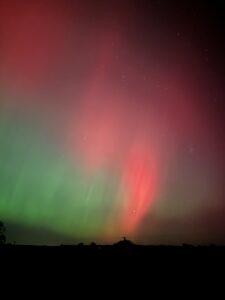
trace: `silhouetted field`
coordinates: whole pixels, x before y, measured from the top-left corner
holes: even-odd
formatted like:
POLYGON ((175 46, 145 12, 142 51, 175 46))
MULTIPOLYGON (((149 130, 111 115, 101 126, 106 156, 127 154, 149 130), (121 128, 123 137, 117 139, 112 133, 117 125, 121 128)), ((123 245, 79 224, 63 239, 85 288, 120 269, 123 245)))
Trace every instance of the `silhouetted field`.
POLYGON ((15 263, 33 265, 45 262, 49 264, 60 266, 61 265, 76 265, 105 264, 112 267, 116 265, 133 267, 131 266, 147 267, 166 266, 173 267, 175 266, 188 268, 190 263, 196 267, 206 268, 213 266, 217 267, 224 265, 225 251, 225 246, 193 246, 189 245, 177 246, 144 246, 131 244, 127 244, 122 242, 114 245, 97 245, 93 243, 90 245, 85 245, 81 244, 77 245, 46 246, 12 245, 4 245, 0 246, 0 256, 2 262, 14 264, 15 263))

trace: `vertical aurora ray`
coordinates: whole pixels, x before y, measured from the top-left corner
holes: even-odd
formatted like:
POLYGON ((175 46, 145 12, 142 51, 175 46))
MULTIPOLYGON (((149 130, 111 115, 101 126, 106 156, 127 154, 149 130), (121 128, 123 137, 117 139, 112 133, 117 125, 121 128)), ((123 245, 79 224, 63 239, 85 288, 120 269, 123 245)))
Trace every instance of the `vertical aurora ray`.
POLYGON ((155 159, 147 147, 140 149, 141 142, 140 141, 134 145, 138 149, 131 149, 124 167, 123 173, 122 186, 121 185, 122 190, 126 189, 128 192, 127 200, 124 206, 122 217, 122 227, 125 233, 129 233, 135 230, 139 223, 145 215, 151 204, 154 199, 155 194, 156 190, 156 169, 154 159, 155 159))

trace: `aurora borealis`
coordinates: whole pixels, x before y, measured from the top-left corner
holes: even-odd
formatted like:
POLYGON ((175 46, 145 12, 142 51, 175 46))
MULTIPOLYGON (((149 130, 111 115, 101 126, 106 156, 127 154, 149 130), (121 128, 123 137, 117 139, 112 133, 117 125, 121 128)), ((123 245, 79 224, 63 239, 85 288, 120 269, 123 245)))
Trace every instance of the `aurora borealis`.
POLYGON ((29 243, 98 242, 112 242, 124 236, 141 243, 225 243, 225 193, 224 84, 224 46, 223 13, 219 6, 213 10, 199 2, 168 3, 161 1, 82 1, 74 0, 56 1, 0 0, 0 157, 0 218, 7 226, 9 240, 21 243, 29 243))

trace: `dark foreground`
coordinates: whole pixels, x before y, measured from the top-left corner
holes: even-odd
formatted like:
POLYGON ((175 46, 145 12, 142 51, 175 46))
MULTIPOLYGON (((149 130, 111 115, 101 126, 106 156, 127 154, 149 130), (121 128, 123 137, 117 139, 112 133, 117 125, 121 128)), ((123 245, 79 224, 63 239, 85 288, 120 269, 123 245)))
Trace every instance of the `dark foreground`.
POLYGON ((58 266, 72 265, 76 266, 105 265, 113 267, 120 266, 146 267, 150 266, 153 267, 161 265, 171 267, 183 267, 187 268, 193 265, 200 268, 219 267, 225 267, 225 246, 192 246, 188 245, 178 246, 151 246, 129 245, 117 243, 119 244, 109 246, 90 244, 92 245, 82 245, 40 246, 16 245, 4 245, 0 246, 0 254, 1 264, 18 264, 35 265, 44 264, 58 266))
POLYGON ((151 290, 156 287, 157 293, 167 291, 166 285, 177 288, 184 285, 186 290, 192 285, 199 287, 203 290, 211 286, 214 280, 218 286, 224 286, 223 282, 225 266, 225 247, 209 246, 204 247, 182 246, 150 246, 128 245, 120 244, 108 246, 101 246, 93 244, 88 246, 80 245, 74 246, 64 245, 52 247, 48 246, 36 246, 8 245, 0 246, 0 283, 1 277, 8 282, 22 280, 23 283, 30 281, 39 287, 45 285, 49 286, 49 281, 53 282, 52 290, 57 291, 64 283, 77 291, 78 287, 86 286, 81 292, 92 293, 91 284, 100 290, 107 287, 110 293, 119 286, 122 287, 126 286, 125 291, 131 291, 139 285, 151 290), (160 289, 157 288, 157 283, 161 285, 160 289), (126 281, 128 285, 124 285, 126 281))

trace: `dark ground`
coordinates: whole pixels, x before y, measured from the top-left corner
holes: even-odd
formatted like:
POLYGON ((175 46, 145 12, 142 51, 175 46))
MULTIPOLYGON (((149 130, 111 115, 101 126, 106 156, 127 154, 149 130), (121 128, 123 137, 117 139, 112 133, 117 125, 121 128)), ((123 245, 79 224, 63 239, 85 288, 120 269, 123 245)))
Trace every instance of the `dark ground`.
MULTIPOLYGON (((199 300, 203 291, 213 290, 213 299, 218 299, 215 294, 219 287, 224 290, 225 246, 193 246, 189 245, 177 246, 143 246, 130 244, 123 241, 115 245, 107 246, 93 244, 89 245, 34 246, 22 245, 0 245, 0 283, 9 283, 8 293, 14 292, 14 282, 21 286, 26 290, 32 287, 32 293, 28 292, 29 296, 41 291, 42 299, 45 288, 50 289, 50 293, 57 293, 63 291, 63 299, 67 299, 64 293, 73 291, 74 299, 82 299, 87 294, 94 298, 93 291, 95 290, 96 295, 102 294, 105 300, 122 289, 127 300, 129 293, 133 299, 145 299, 146 295, 141 298, 140 293, 147 295, 147 299, 156 299, 148 295, 154 295, 153 291, 162 296, 166 293, 168 299, 170 291, 176 291, 180 300, 187 294, 192 298, 196 298, 195 288, 200 289, 199 300), (135 298, 133 294, 134 290, 138 290, 139 296, 135 298), (82 298, 77 296, 80 289, 82 298)), ((121 292, 115 299, 123 298, 121 292)))
POLYGON ((60 266, 76 266, 80 265, 84 266, 97 265, 105 265, 113 267, 142 267, 148 269, 149 266, 153 267, 162 266, 184 268, 188 268, 192 265, 200 269, 205 268, 206 270, 210 267, 217 268, 221 268, 225 266, 225 246, 193 246, 189 245, 177 246, 145 246, 128 244, 121 242, 114 245, 98 245, 94 244, 88 245, 72 245, 50 246, 9 245, 4 245, 0 246, 0 255, 1 263, 12 264, 32 265, 46 263, 49 265, 60 266))

